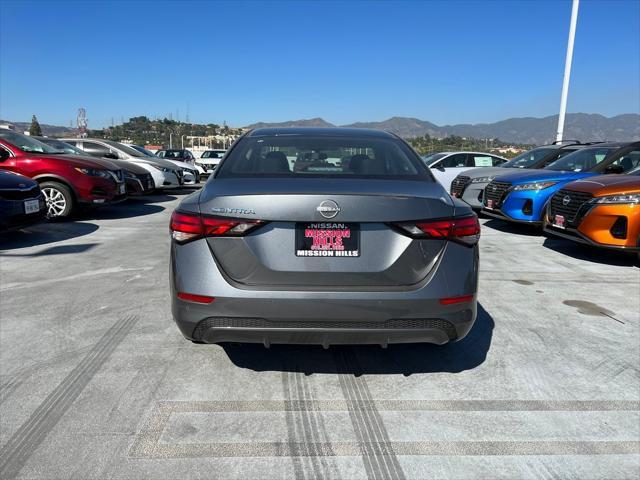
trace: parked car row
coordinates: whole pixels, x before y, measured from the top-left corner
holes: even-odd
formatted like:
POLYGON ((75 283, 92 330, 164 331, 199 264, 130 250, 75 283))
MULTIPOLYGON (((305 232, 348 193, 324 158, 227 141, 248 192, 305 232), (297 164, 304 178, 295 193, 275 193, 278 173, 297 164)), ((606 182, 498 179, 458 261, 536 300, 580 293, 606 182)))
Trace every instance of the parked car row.
POLYGON ((150 153, 145 154, 127 145, 105 139, 59 139, 26 136, 8 129, 1 129, 0 134, 0 196, 0 229, 20 227, 45 218, 65 218, 79 209, 120 202, 130 196, 147 194, 157 190, 197 184, 200 176, 193 165, 159 158, 150 153))
POLYGON ((540 226, 545 232, 583 243, 609 248, 640 252, 640 142, 595 142, 587 143, 572 142, 544 146, 531 150, 496 168, 478 168, 465 171, 455 178, 450 189, 451 195, 465 201, 473 208, 491 217, 510 222, 540 226))

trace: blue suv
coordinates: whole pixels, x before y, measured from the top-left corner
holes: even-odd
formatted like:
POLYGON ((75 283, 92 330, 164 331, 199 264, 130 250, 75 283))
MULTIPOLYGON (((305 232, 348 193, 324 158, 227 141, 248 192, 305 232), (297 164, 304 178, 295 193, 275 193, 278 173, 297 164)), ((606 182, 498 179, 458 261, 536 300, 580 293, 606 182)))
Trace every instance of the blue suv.
POLYGON ((580 149, 563 157, 540 170, 533 170, 529 172, 518 172, 498 176, 485 188, 482 212, 489 216, 507 221, 541 225, 545 209, 551 197, 567 183, 587 177, 611 173, 625 173, 637 167, 640 161, 635 155, 629 155, 640 147, 640 142, 633 143, 604 143, 580 149))

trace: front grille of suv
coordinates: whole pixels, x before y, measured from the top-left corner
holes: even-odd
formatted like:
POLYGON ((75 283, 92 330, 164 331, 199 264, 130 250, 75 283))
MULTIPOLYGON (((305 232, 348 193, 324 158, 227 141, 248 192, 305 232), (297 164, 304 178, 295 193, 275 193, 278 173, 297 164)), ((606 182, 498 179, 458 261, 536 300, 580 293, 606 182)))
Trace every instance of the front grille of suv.
POLYGON ((507 192, 511 186, 511 183, 505 182, 500 182, 494 180, 486 187, 484 195, 485 197, 485 205, 487 205, 487 200, 493 200, 494 204, 494 208, 500 208, 505 197, 507 192))
POLYGON ((470 177, 466 176, 457 176, 453 181, 451 185, 451 194, 456 197, 461 198, 464 192, 468 186, 471 182, 470 177))
POLYGON ((562 215, 565 219, 567 226, 575 227, 579 225, 582 219, 591 206, 587 203, 593 198, 592 194, 583 192, 561 189, 551 198, 549 212, 551 216, 562 215))

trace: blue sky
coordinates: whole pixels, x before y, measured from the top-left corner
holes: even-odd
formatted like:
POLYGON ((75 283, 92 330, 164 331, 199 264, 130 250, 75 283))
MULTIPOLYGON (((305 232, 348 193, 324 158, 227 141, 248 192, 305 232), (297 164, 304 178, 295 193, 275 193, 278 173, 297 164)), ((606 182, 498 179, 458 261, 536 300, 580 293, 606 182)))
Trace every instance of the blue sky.
MULTIPOLYGON (((40 2, 0 1, 0 118, 25 122, 35 113, 41 122, 68 126, 80 106, 86 108, 90 128, 98 128, 136 115, 185 117, 188 106, 191 122, 213 122, 239 126, 255 122, 320 117, 337 124, 385 119, 392 116, 412 116, 439 124, 492 122, 511 117, 552 115, 558 111, 571 7, 570 0, 527 1, 301 2, 110 1, 40 2)), ((568 111, 610 115, 640 112, 640 0, 581 0, 568 111)))

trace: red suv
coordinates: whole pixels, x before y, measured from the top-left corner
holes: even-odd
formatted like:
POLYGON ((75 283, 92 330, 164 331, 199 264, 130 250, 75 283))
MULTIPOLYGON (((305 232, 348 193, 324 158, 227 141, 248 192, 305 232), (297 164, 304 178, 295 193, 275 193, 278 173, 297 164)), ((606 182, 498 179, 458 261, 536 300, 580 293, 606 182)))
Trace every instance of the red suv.
POLYGON ((0 129, 0 168, 16 172, 32 178, 38 182, 46 200, 48 217, 68 217, 77 206, 93 206, 116 202, 126 199, 126 189, 123 171, 107 160, 79 158, 65 155, 61 152, 37 140, 10 130, 0 129))

